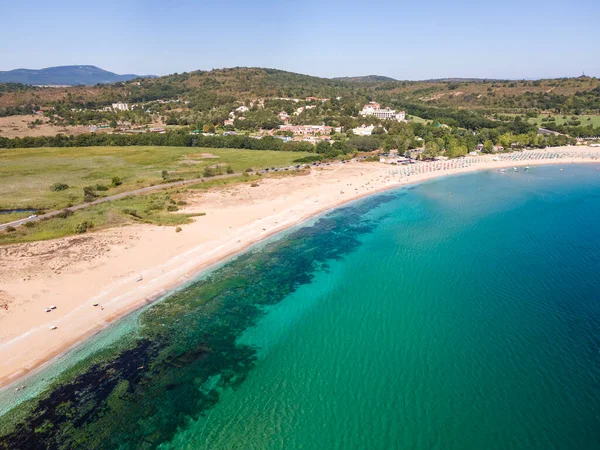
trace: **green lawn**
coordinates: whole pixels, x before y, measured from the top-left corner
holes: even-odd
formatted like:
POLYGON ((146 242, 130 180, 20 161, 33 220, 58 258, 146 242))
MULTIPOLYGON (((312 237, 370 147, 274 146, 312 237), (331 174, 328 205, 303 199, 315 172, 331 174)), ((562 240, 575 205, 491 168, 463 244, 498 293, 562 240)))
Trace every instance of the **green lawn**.
POLYGON ((542 115, 535 118, 528 118, 529 123, 535 124, 539 127, 543 127, 546 123, 554 123, 558 125, 562 125, 572 120, 571 118, 575 117, 581 122, 581 126, 587 126, 591 124, 595 127, 600 127, 600 115, 583 115, 575 116, 571 114, 565 115, 552 115, 556 120, 552 122, 542 122, 542 118, 550 116, 546 115, 542 115))
POLYGON ((412 122, 421 123, 425 125, 431 123, 432 121, 430 120, 421 118, 421 117, 409 115, 407 114, 406 118, 407 120, 412 122))
MULTIPOLYGON (((163 182, 162 171, 167 170, 169 179, 188 179, 200 177, 205 167, 216 165, 230 165, 237 173, 249 168, 260 169, 273 166, 287 166, 297 159, 310 155, 304 152, 287 152, 248 150, 175 147, 132 147, 37 148, 0 150, 0 209, 12 209, 21 208, 51 210, 58 209, 83 202, 83 187, 101 185, 109 187, 108 191, 97 191, 98 195, 105 196, 163 182), (49 188, 55 183, 65 183, 70 187, 64 191, 54 192, 49 188), (115 187, 111 186, 112 177, 120 177, 122 185, 115 187), (205 156, 214 154, 215 158, 205 156)), ((6 222, 29 215, 31 213, 0 215, 0 222, 6 222)))

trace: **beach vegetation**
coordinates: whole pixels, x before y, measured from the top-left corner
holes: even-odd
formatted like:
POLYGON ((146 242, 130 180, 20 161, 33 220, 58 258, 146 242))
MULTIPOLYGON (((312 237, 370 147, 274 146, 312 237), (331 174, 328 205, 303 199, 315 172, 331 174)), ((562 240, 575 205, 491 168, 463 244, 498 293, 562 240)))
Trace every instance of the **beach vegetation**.
POLYGON ((69 188, 69 185, 64 183, 53 183, 50 189, 53 192, 58 192, 63 191, 69 188))
MULTIPOLYGON (((105 196, 163 183, 162 174, 156 167, 166 167, 170 178, 187 180, 199 177, 205 167, 214 166, 215 160, 239 173, 250 167, 278 167, 291 165, 294 160, 311 154, 307 152, 261 151, 228 149, 167 147, 73 147, 69 148, 30 148, 15 150, 0 150, 0 195, 3 209, 57 210, 83 203, 86 196, 89 201, 105 196), (56 183, 69 187, 56 191, 42 186, 51 186, 56 183), (109 191, 99 191, 97 185, 109 186, 109 191), (89 196, 84 192, 83 187, 89 187, 89 196)), ((32 213, 3 214, 0 219, 6 222, 26 217, 32 213)))
POLYGON ((88 221, 83 221, 79 223, 78 223, 75 228, 75 233, 80 234, 87 232, 89 229, 93 228, 93 223, 88 221))

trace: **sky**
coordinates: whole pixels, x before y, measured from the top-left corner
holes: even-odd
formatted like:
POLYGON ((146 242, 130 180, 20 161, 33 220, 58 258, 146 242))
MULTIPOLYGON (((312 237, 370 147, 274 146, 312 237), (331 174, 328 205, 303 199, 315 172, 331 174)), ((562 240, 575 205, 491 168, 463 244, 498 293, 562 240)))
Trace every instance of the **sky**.
POLYGON ((238 66, 274 68, 323 77, 352 76, 375 74, 406 80, 457 77, 525 79, 587 75, 600 77, 600 0, 508 0, 498 1, 476 0, 377 1, 256 0, 202 1, 181 0, 170 2, 153 0, 88 2, 33 0, 25 2, 6 0, 1 8, 0 47, 0 70, 23 68, 37 69, 50 66, 91 64, 119 74, 127 73, 165 75, 170 73, 238 66))

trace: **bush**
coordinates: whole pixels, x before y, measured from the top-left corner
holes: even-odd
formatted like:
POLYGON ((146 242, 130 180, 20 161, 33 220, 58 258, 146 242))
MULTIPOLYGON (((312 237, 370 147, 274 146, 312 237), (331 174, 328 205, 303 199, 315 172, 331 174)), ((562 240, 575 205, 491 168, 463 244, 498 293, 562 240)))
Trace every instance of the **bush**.
POLYGON ((215 169, 210 167, 205 167, 203 171, 203 177, 211 177, 215 176, 215 169))
POLYGON ((66 184, 62 183, 55 183, 51 185, 51 191, 56 192, 63 191, 69 188, 70 187, 66 184))
POLYGON ((187 203, 188 202, 181 200, 177 202, 177 205, 182 206, 188 205, 187 204, 187 203))
POLYGON ((31 221, 30 222, 26 222, 22 225, 28 228, 33 228, 35 226, 35 222, 31 221))
POLYGON ((252 168, 248 168, 244 171, 246 172, 250 173, 248 172, 253 172, 253 169, 252 168))
POLYGON ((170 205, 167 207, 167 211, 172 212, 177 211, 180 209, 175 205, 170 205))
POLYGON ((115 177, 112 178, 112 186, 114 186, 114 187, 122 185, 122 182, 120 178, 115 176, 115 177))
POLYGON ((87 232, 89 229, 93 228, 93 223, 87 221, 83 221, 76 225, 75 230, 76 233, 81 234, 87 232))
POLYGON ((294 160, 293 162, 296 163, 302 163, 300 164, 306 163, 310 163, 320 161, 324 158, 321 156, 316 155, 312 155, 310 156, 309 156, 294 160))
POLYGON ((73 215, 74 213, 72 210, 68 209, 64 209, 64 210, 57 214, 56 217, 64 219, 68 217, 73 215))
POLYGON ((138 215, 137 210, 125 208, 122 211, 124 214, 132 216, 136 218, 140 219, 142 218, 138 215))
POLYGON ((227 166, 226 170, 227 174, 233 174, 234 172, 233 168, 231 166, 227 166))
POLYGON ((16 228, 12 226, 9 226, 5 228, 6 232, 10 233, 11 232, 15 232, 16 230, 16 228))
POLYGON ((252 182, 251 187, 257 187, 260 185, 257 183, 253 183, 252 182))
POLYGON ((178 233, 182 231, 182 228, 178 226, 179 227, 176 227, 175 231, 178 233))
POLYGON ((95 187, 97 191, 108 191, 109 188, 107 186, 103 185, 96 185, 96 187, 95 187))
POLYGON ((96 199, 97 197, 94 186, 87 186, 83 188, 84 196, 84 201, 86 202, 90 202, 96 199))

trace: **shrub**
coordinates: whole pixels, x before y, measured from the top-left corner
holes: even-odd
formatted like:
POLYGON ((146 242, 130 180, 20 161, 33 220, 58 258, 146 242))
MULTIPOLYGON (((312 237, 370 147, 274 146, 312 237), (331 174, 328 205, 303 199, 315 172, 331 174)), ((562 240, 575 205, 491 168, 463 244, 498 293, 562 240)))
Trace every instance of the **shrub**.
POLYGON ((112 186, 118 186, 122 185, 122 182, 120 178, 121 177, 113 177, 112 180, 112 186))
POLYGON ((182 228, 178 226, 179 227, 176 227, 175 231, 178 233, 182 231, 182 228))
POLYGON ((182 206, 188 205, 187 204, 187 203, 188 202, 181 200, 177 202, 177 205, 182 206))
POLYGON ((170 205, 167 207, 167 211, 172 212, 177 211, 180 209, 175 205, 170 205))
POLYGON ((93 228, 93 223, 87 221, 83 221, 76 225, 75 230, 76 233, 80 234, 84 233, 90 229, 93 228))
POLYGON ((109 188, 107 186, 103 185, 96 185, 96 190, 99 191, 108 191, 109 188))
POLYGON ((257 187, 260 185, 257 183, 253 183, 252 182, 251 187, 257 187))
POLYGON ((252 168, 248 168, 244 171, 247 172, 253 172, 253 169, 252 168))
POLYGON ((167 170, 162 170, 161 175, 164 181, 165 180, 168 178, 169 174, 167 170))
POLYGON ((63 191, 69 188, 70 187, 66 184, 62 183, 55 183, 51 185, 51 191, 56 192, 63 191))
POLYGON ((5 228, 6 232, 10 233, 11 232, 15 232, 16 230, 16 228, 12 226, 9 226, 5 228))
POLYGON ((130 215, 136 218, 141 219, 136 210, 126 208, 122 210, 123 213, 127 215, 130 215))
POLYGON ((86 202, 90 202, 96 199, 97 197, 94 186, 87 186, 83 188, 84 196, 84 201, 86 202))
POLYGON ((69 209, 65 209, 56 215, 56 217, 64 219, 68 217, 73 215, 75 213, 71 210, 69 209))
POLYGON ((211 177, 215 176, 215 169, 214 169, 210 167, 205 167, 203 171, 203 177, 211 177))
POLYGON ((26 222, 22 225, 28 228, 33 228, 35 226, 35 222, 31 221, 30 222, 26 222))
POLYGON ((229 174, 233 174, 234 172, 233 168, 229 165, 228 167, 227 165, 226 172, 229 174))

